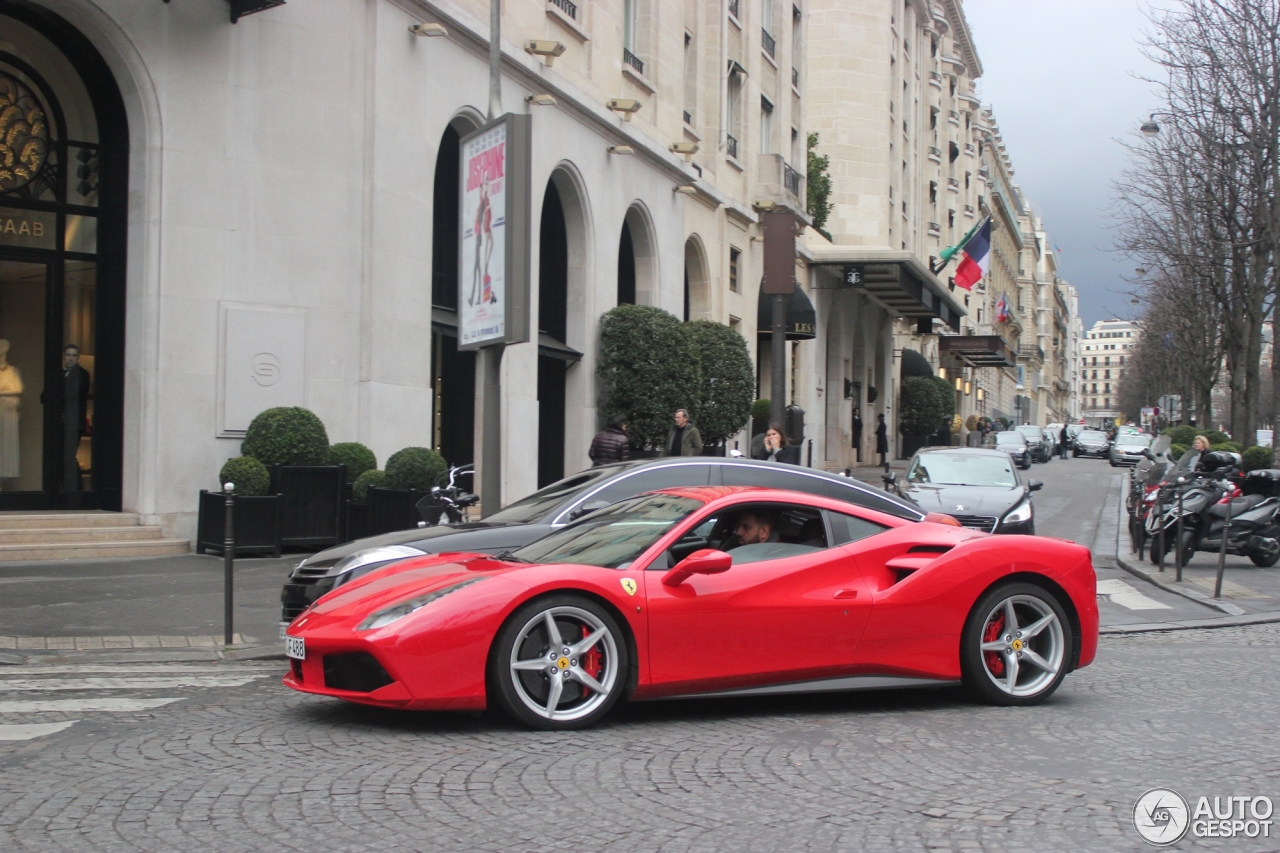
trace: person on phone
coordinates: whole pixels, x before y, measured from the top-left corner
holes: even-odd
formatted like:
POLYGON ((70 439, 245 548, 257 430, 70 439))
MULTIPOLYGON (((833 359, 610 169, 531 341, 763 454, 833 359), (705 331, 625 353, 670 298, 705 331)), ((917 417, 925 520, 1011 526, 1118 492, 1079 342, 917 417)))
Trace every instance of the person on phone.
POLYGON ((800 461, 799 447, 790 444, 780 425, 773 423, 766 432, 761 452, 757 453, 754 458, 761 460, 787 463, 799 465, 800 461))

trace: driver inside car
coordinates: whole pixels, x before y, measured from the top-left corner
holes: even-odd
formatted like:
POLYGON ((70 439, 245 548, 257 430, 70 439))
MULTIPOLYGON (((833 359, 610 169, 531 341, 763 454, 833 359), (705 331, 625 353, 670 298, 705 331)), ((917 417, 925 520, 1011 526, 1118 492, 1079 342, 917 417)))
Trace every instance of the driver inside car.
POLYGON ((780 535, 778 531, 778 519, 776 514, 765 511, 759 512, 746 512, 739 516, 738 522, 735 530, 736 542, 732 547, 736 548, 747 545, 772 543, 780 541, 780 535))

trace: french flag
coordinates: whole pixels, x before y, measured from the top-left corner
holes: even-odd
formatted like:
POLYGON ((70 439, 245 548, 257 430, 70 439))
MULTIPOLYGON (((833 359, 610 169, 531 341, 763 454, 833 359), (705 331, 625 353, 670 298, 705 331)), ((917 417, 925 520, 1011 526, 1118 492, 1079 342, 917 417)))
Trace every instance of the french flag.
POLYGON ((955 285, 969 290, 986 275, 989 269, 991 234, 991 221, 989 215, 964 244, 960 248, 961 258, 954 277, 955 285))

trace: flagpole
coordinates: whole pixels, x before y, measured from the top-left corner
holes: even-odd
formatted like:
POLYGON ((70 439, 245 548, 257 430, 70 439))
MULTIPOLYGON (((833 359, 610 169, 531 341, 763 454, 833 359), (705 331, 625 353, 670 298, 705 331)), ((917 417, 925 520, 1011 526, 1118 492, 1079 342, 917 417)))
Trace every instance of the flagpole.
MULTIPOLYGON (((956 244, 940 252, 938 262, 930 266, 930 270, 933 275, 938 275, 948 264, 955 255, 960 253, 973 237, 992 217, 988 213, 956 244)), ((993 231, 995 224, 992 220, 993 231)))

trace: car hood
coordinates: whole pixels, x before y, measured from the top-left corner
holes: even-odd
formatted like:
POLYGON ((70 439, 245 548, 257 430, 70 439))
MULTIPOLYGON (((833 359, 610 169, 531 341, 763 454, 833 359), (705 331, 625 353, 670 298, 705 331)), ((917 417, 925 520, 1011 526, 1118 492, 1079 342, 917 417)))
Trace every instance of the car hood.
POLYGON ((1142 451, 1147 448, 1144 446, 1129 446, 1117 444, 1114 447, 1117 452, 1132 455, 1141 455, 1142 451))
POLYGON ((925 484, 912 487, 905 494, 925 511, 933 511, 951 515, 968 515, 1001 517, 1023 499, 1027 492, 1023 485, 1012 488, 959 485, 940 485, 925 484))
MULTIPOLYGON (((453 537, 470 534, 482 534, 530 526, 505 523, 481 522, 450 524, 396 531, 351 541, 321 551, 307 558, 303 564, 310 566, 331 564, 358 551, 387 546, 404 545, 421 548, 426 552, 438 552, 442 550, 471 550, 475 543, 460 541, 456 544, 433 541, 445 537, 453 537)), ((495 547, 501 548, 522 546, 528 541, 514 542, 505 541, 510 537, 502 537, 495 547)), ((542 535, 550 528, 540 528, 542 535)))

